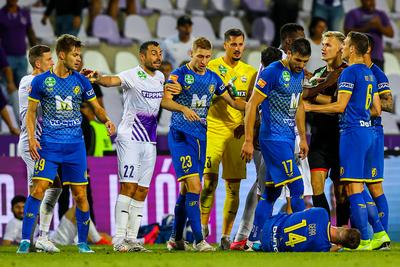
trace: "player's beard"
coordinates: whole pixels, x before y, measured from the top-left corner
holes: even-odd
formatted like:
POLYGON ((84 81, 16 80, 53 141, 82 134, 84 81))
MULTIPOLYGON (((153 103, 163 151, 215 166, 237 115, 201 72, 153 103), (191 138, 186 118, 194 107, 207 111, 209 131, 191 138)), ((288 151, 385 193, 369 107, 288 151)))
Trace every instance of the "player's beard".
POLYGON ((159 70, 159 66, 158 68, 156 67, 151 63, 146 63, 145 66, 149 71, 154 72, 157 70, 159 70))

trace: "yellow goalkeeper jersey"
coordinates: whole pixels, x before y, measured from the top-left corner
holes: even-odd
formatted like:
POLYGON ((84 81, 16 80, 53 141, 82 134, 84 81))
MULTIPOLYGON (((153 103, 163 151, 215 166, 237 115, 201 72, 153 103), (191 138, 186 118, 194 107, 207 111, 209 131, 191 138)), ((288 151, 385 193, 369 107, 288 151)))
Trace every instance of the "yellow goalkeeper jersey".
MULTIPOLYGON (((233 83, 235 86, 239 96, 246 99, 250 86, 254 86, 250 84, 257 72, 255 68, 241 61, 233 68, 224 62, 223 57, 219 57, 209 62, 207 67, 218 74, 223 81, 225 85, 233 78, 236 78, 233 83)), ((225 126, 232 130, 233 130, 242 123, 243 117, 243 112, 237 110, 228 105, 222 98, 218 98, 218 96, 214 96, 208 113, 207 120, 208 127, 212 127, 225 126)))

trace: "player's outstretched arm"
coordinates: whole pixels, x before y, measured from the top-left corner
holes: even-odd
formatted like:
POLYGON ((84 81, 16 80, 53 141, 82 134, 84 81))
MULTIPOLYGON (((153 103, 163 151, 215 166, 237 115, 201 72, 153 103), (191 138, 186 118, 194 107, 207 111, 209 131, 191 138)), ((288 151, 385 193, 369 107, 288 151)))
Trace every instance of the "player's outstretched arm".
POLYGON ((236 109, 241 111, 245 111, 247 102, 242 99, 239 98, 233 99, 228 92, 225 92, 221 95, 220 95, 229 105, 236 109))
POLYGON ((252 160, 254 149, 253 141, 254 131, 254 124, 255 124, 257 108, 266 97, 262 95, 256 90, 254 90, 249 100, 246 105, 245 116, 244 120, 245 128, 245 141, 242 147, 241 154, 242 159, 248 162, 252 160))
POLYGON ((305 159, 307 156, 309 148, 307 143, 306 134, 306 122, 305 124, 306 117, 304 107, 302 102, 303 102, 302 98, 300 98, 299 103, 299 105, 296 112, 296 125, 299 133, 300 141, 299 145, 300 149, 300 153, 299 154, 301 158, 301 159, 305 159))
POLYGON ((333 103, 323 105, 319 105, 311 104, 307 101, 303 101, 304 110, 307 112, 328 113, 343 113, 351 97, 351 94, 347 93, 339 92, 337 101, 333 103))
POLYGON ((164 90, 164 94, 161 103, 161 107, 170 111, 177 112, 182 112, 187 120, 192 121, 199 121, 200 117, 194 111, 189 108, 174 101, 172 92, 171 92, 165 88, 164 90))
POLYGON ((96 116, 101 122, 105 124, 105 125, 107 129, 109 137, 110 136, 114 135, 116 131, 115 125, 113 123, 107 115, 105 110, 102 108, 97 100, 98 99, 93 99, 87 102, 91 105, 96 116))
POLYGON ((370 112, 372 117, 377 117, 381 115, 382 109, 380 98, 378 93, 375 93, 373 97, 373 101, 370 112))
POLYGON ((28 103, 28 107, 26 117, 26 124, 28 136, 29 147, 29 151, 31 156, 33 160, 37 160, 41 158, 37 150, 37 148, 41 149, 40 143, 36 140, 35 136, 36 118, 36 113, 39 102, 37 101, 29 100, 28 103))
POLYGON ((113 75, 109 75, 105 76, 101 75, 101 73, 97 71, 88 70, 84 68, 81 72, 91 83, 95 83, 105 87, 112 87, 121 86, 122 82, 119 76, 113 75))

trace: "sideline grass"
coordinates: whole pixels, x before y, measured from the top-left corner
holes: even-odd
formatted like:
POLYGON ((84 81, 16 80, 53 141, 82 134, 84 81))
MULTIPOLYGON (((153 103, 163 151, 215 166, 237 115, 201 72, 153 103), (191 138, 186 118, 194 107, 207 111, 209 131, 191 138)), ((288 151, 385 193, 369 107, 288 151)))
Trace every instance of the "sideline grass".
POLYGON ((147 246, 154 251, 150 253, 117 253, 113 252, 111 247, 101 246, 91 246, 97 253, 90 255, 84 255, 77 253, 77 248, 74 246, 60 247, 63 252, 56 254, 34 253, 23 255, 16 255, 16 247, 0 247, 0 267, 24 267, 47 266, 70 267, 92 266, 94 267, 111 266, 115 267, 124 266, 144 267, 157 266, 177 267, 184 266, 190 267, 201 266, 211 267, 216 266, 220 267, 225 266, 233 267, 237 266, 244 267, 267 266, 276 267, 280 266, 289 267, 300 267, 305 266, 310 267, 317 266, 328 267, 333 266, 348 267, 355 266, 359 267, 368 266, 383 266, 381 267, 391 266, 400 267, 400 243, 394 243, 391 251, 353 252, 329 253, 261 253, 229 251, 219 251, 212 253, 184 252, 168 252, 163 245, 147 246))

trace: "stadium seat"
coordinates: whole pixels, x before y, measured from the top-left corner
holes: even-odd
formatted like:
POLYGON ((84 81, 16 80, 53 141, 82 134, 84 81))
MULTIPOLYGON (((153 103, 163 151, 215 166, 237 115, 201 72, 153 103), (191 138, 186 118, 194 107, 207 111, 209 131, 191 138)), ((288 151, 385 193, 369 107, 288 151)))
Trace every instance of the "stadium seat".
POLYGON ((152 37, 148 26, 146 21, 143 17, 136 15, 130 15, 126 17, 124 27, 124 36, 133 40, 142 42, 145 41, 150 40, 152 37))
POLYGON ((345 0, 347 1, 343 1, 343 9, 345 13, 346 13, 353 9, 358 7, 358 6, 355 0, 345 0))
POLYGON ((311 13, 312 9, 313 1, 302 0, 301 10, 299 12, 299 19, 303 19, 301 20, 307 19, 311 17, 311 13))
POLYGON ((117 24, 110 16, 106 15, 97 15, 94 20, 93 27, 93 34, 94 36, 107 41, 108 43, 112 45, 129 46, 133 43, 131 40, 126 38, 122 38, 119 33, 119 30, 117 24))
POLYGON ((218 47, 222 47, 223 45, 223 40, 219 40, 216 36, 211 24, 207 18, 205 17, 199 16, 195 16, 197 17, 192 17, 193 27, 192 35, 195 37, 199 37, 203 36, 206 37, 212 42, 213 46, 218 47))
POLYGON ((259 51, 253 51, 248 54, 246 63, 252 66, 257 70, 259 69, 261 60, 261 52, 259 51))
POLYGON ((384 11, 388 16, 391 12, 391 9, 388 4, 387 0, 375 0, 376 8, 376 9, 384 11))
MULTIPOLYGON (((399 71, 398 73, 388 74, 387 75, 389 82, 390 85, 392 90, 393 102, 395 110, 394 113, 398 116, 400 116, 400 94, 399 90, 395 90, 397 89, 396 86, 400 84, 400 76, 399 71)), ((386 70, 385 71, 387 74, 386 70)))
POLYGON ((100 45, 100 41, 99 38, 94 37, 90 36, 87 35, 86 30, 83 23, 82 22, 78 36, 83 42, 85 45, 86 46, 90 47, 93 46, 98 46, 100 45))
POLYGON ((205 14, 204 10, 206 9, 202 1, 194 0, 177 0, 176 3, 178 9, 183 11, 186 12, 191 11, 189 12, 193 15, 191 16, 204 16, 205 14))
POLYGON ((114 123, 117 128, 122 118, 123 108, 122 97, 119 91, 116 87, 108 87, 110 88, 101 87, 101 88, 103 95, 103 102, 108 115, 113 123, 114 123))
MULTIPOLYGON (((136 12, 137 15, 146 16, 152 15, 154 12, 154 10, 146 8, 143 7, 143 5, 142 1, 139 1, 135 0, 136 12)), ((119 0, 119 8, 122 9, 126 9, 126 0, 119 0)))
POLYGON ((45 26, 41 22, 43 15, 41 14, 36 13, 32 13, 31 15, 32 25, 35 32, 37 38, 38 38, 45 44, 51 45, 55 43, 56 38, 52 25, 48 20, 45 26))
POLYGON ((162 13, 163 14, 173 15, 178 16, 183 15, 186 13, 182 10, 176 9, 174 9, 170 0, 161 0, 163 1, 157 0, 145 0, 145 6, 146 8, 156 10, 162 13))
POLYGON ((221 13, 228 14, 232 15, 235 14, 237 9, 236 8, 232 0, 209 0, 208 3, 208 9, 211 10, 217 11, 221 13))
POLYGON ((240 29, 245 33, 246 37, 246 45, 251 48, 255 48, 259 46, 260 45, 260 41, 259 40, 247 38, 247 35, 244 27, 242 23, 239 18, 231 16, 226 16, 221 20, 220 25, 219 36, 222 38, 224 35, 225 31, 230 30, 228 29, 236 28, 240 29))
POLYGON ((172 16, 168 15, 161 15, 158 20, 157 22, 156 35, 159 38, 166 38, 171 36, 177 34, 176 26, 177 22, 176 18, 172 16))
POLYGON ((241 5, 243 8, 253 12, 262 12, 266 13, 268 10, 267 6, 266 5, 266 1, 264 0, 242 0, 241 3, 241 5))
POLYGON ((121 51, 117 53, 115 57, 115 72, 118 73, 119 73, 128 69, 130 69, 136 67, 139 63, 139 62, 136 56, 129 52, 123 51, 121 51))
POLYGON ((260 17, 255 20, 254 21, 252 25, 252 36, 253 38, 258 40, 263 43, 270 45, 274 38, 275 34, 275 26, 273 21, 267 17, 260 17))
MULTIPOLYGON (((384 70, 386 74, 387 75, 389 76, 391 74, 400 74, 400 64, 397 58, 394 54, 388 52, 384 52, 384 70)), ((400 84, 400 83, 396 83, 399 84, 400 84)))
POLYGON ((83 59, 85 68, 86 68, 98 71, 105 74, 111 74, 111 72, 107 62, 105 58, 100 52, 93 50, 86 50, 83 55, 83 59))
POLYGON ((385 37, 384 35, 383 39, 385 44, 390 44, 392 49, 399 49, 400 47, 400 35, 398 26, 394 20, 392 19, 390 19, 391 24, 394 32, 394 36, 391 38, 385 37))

